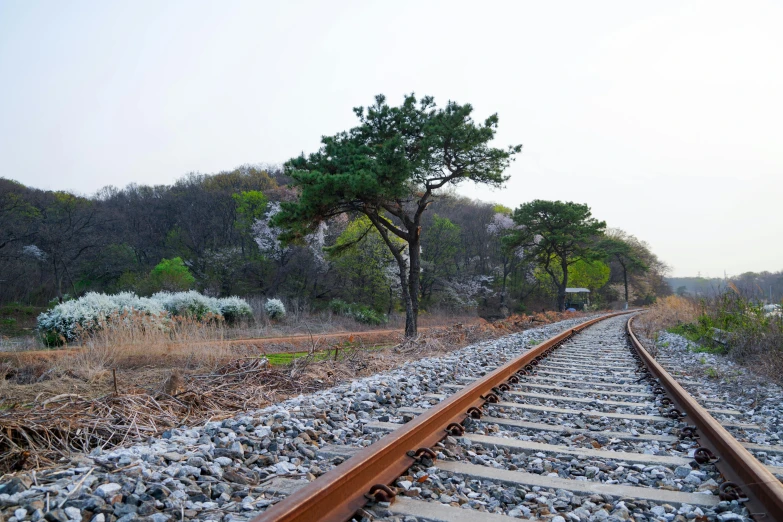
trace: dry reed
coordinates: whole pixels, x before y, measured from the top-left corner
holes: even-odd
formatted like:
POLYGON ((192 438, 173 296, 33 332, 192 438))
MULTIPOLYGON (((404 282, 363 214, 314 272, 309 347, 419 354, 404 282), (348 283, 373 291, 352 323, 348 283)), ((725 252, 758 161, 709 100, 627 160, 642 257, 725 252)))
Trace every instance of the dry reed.
POLYGON ((640 315, 635 321, 636 326, 647 339, 654 339, 657 333, 662 330, 685 323, 690 323, 696 321, 701 312, 699 305, 692 300, 687 298, 673 295, 657 300, 645 313, 640 315))

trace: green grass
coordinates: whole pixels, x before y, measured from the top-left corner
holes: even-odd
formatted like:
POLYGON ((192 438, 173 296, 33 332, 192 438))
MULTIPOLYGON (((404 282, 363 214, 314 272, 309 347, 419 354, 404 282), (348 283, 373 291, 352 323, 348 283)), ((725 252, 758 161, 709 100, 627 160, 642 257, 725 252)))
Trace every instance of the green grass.
POLYGON ((698 353, 723 354, 727 353, 727 348, 714 342, 711 337, 712 329, 704 324, 684 323, 667 329, 668 332, 682 336, 694 344, 689 344, 688 347, 691 351, 698 353))
MULTIPOLYGON (((308 356, 309 352, 303 351, 304 352, 282 353, 267 354, 266 357, 270 365, 279 366, 287 365, 298 359, 303 358, 308 356)), ((314 360, 323 360, 327 358, 327 352, 316 352, 313 356, 314 360)))
POLYGON ((31 334, 35 328, 37 316, 46 308, 12 303, 0 306, 0 336, 13 337, 17 337, 31 334))
POLYGON ((692 324, 688 323, 684 323, 667 329, 668 332, 679 335, 693 342, 699 342, 702 338, 702 333, 697 325, 692 324))
MULTIPOLYGON (((290 364, 297 359, 304 358, 311 354, 308 350, 307 351, 294 352, 274 353, 265 355, 270 365, 277 366, 281 366, 290 364)), ((337 356, 338 360, 359 351, 380 351, 393 345, 380 345, 368 347, 362 347, 356 343, 344 343, 337 347, 337 356)), ((312 356, 314 361, 330 360, 335 358, 335 348, 327 350, 315 352, 312 356)))

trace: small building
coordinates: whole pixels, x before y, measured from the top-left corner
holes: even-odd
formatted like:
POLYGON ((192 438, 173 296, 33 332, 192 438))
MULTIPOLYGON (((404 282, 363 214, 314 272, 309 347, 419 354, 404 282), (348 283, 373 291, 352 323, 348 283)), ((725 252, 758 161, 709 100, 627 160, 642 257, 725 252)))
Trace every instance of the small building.
POLYGON ((586 288, 574 287, 570 287, 565 290, 566 294, 565 305, 566 309, 572 308, 576 310, 584 310, 590 303, 589 298, 590 290, 586 288))

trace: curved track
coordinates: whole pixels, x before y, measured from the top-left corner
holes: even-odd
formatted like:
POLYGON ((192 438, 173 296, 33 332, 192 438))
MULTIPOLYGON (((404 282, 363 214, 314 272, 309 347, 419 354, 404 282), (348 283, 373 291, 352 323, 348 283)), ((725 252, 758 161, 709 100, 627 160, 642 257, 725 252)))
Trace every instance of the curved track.
POLYGON ((325 450, 352 458, 258 516, 255 521, 288 520, 346 520, 350 519, 507 521, 525 519, 556 520, 742 520, 745 515, 762 521, 783 520, 783 487, 770 470, 754 458, 726 429, 754 429, 731 418, 740 413, 711 403, 706 411, 666 373, 624 328, 627 317, 615 315, 587 322, 555 337, 482 376, 464 374, 459 385, 447 385, 430 396, 431 408, 404 408, 397 412, 412 420, 404 424, 375 422, 365 428, 391 433, 359 453, 344 446, 325 450))

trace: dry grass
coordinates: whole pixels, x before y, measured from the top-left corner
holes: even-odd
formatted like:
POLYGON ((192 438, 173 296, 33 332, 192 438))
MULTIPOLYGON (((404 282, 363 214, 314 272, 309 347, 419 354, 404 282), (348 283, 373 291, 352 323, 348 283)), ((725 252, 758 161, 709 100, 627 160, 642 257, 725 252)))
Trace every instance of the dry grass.
POLYGON ((314 354, 296 359, 286 366, 272 366, 258 354, 230 352, 215 345, 220 326, 201 325, 208 331, 186 331, 199 326, 183 321, 181 335, 200 336, 202 340, 184 345, 153 330, 128 326, 125 332, 119 323, 91 337, 87 342, 88 350, 49 360, 29 359, 0 367, 0 373, 27 384, 13 384, 9 378, 0 380, 3 393, 0 404, 0 472, 52 465, 60 459, 100 447, 105 449, 141 441, 174 426, 195 425, 232 416, 241 411, 261 408, 289 397, 322 389, 346 380, 373 374, 396 367, 408 361, 447 352, 482 339, 494 338, 537 325, 581 315, 548 313, 535 316, 514 316, 504 321, 438 328, 393 347, 374 350, 356 343, 338 351, 328 345, 335 355, 327 360, 314 354), (117 370, 118 388, 115 394, 112 370, 117 370))
POLYGON ((192 318, 176 316, 167 321, 165 330, 155 319, 141 313, 122 313, 113 315, 101 323, 97 330, 82 337, 82 350, 74 350, 73 356, 59 359, 57 371, 62 374, 69 374, 90 382, 105 376, 110 369, 151 366, 159 366, 162 360, 175 358, 185 368, 214 368, 225 361, 230 354, 227 346, 221 342, 226 338, 226 328, 223 322, 213 317, 207 317, 200 321, 192 318))
POLYGON ((699 306, 692 300, 680 296, 672 295, 658 300, 649 308, 647 312, 638 317, 634 322, 635 326, 643 335, 649 339, 654 339, 659 331, 684 323, 690 323, 696 320, 701 312, 699 306))
MULTIPOLYGON (((263 312, 263 300, 249 297, 248 301, 255 312, 253 324, 244 323, 226 331, 227 339, 277 337, 296 335, 317 335, 347 332, 400 329, 405 328, 405 314, 395 311, 390 314, 386 323, 378 325, 370 325, 358 322, 353 317, 337 314, 329 310, 315 311, 303 310, 301 304, 294 302, 286 302, 287 316, 281 321, 271 321, 263 312)), ((423 312, 419 315, 418 322, 419 327, 438 326, 460 322, 474 322, 478 319, 475 313, 456 314, 437 311, 423 312)))

